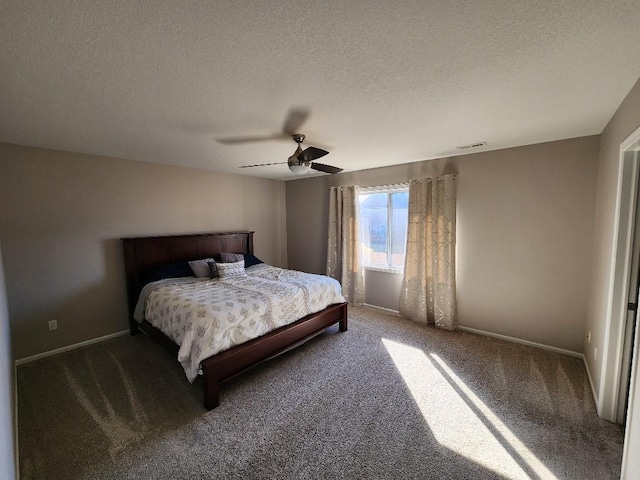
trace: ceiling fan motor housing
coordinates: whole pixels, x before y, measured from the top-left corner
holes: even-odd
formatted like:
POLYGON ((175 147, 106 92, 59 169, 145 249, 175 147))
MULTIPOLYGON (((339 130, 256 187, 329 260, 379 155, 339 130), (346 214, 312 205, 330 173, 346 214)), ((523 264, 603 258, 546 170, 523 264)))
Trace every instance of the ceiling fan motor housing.
POLYGON ((288 162, 289 167, 300 167, 297 173, 303 173, 309 169, 311 165, 311 161, 303 161, 298 158, 303 151, 301 144, 305 140, 306 136, 303 134, 294 134, 293 137, 294 141, 298 144, 297 148, 293 155, 289 157, 288 162))
POLYGON ((298 158, 299 156, 303 151, 300 145, 300 143, 294 153, 294 154, 289 157, 288 162, 289 165, 299 165, 310 166, 311 162, 309 161, 306 162, 298 158))

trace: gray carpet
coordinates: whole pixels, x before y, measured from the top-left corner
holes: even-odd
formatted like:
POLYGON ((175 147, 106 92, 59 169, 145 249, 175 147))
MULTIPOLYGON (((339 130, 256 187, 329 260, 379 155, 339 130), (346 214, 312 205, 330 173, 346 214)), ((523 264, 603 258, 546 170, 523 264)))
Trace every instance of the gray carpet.
POLYGON ((164 350, 142 335, 117 339, 21 366, 18 370, 20 465, 22 479, 231 478, 348 478, 449 479, 526 478, 593 479, 619 478, 623 435, 620 427, 597 418, 583 363, 575 358, 462 332, 444 332, 365 308, 352 308, 348 333, 331 330, 310 342, 230 382, 222 387, 220 407, 208 413, 202 406, 201 383, 189 384, 177 362, 164 350))

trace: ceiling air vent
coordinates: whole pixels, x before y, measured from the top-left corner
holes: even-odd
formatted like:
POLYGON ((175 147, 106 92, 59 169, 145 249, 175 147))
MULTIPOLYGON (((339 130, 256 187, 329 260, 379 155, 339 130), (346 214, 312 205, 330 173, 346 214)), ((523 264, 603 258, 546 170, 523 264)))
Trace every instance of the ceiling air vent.
POLYGON ((481 142, 479 142, 471 144, 461 146, 457 146, 456 149, 467 149, 476 148, 487 145, 487 142, 483 141, 481 142))

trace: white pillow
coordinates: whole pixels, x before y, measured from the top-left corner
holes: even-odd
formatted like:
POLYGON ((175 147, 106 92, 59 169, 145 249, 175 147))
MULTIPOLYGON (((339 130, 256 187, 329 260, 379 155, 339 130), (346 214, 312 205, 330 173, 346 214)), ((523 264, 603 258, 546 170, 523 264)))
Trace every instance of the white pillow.
POLYGON ((213 258, 209 258, 203 259, 198 260, 190 261, 188 263, 195 276, 201 278, 210 277, 210 268, 207 262, 214 262, 213 258))
POLYGON ((245 276, 246 274, 244 266, 244 260, 232 263, 217 263, 218 275, 220 279, 238 276, 245 276))

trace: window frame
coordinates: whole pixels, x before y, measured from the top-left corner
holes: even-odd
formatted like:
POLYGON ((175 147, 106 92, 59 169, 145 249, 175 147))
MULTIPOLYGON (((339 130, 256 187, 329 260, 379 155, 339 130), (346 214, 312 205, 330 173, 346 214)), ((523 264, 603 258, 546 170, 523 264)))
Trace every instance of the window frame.
MULTIPOLYGON (((409 195, 409 183, 403 183, 399 184, 368 187, 362 187, 358 195, 367 195, 387 193, 387 225, 386 246, 387 264, 370 264, 363 262, 363 268, 366 270, 390 273, 400 275, 404 273, 404 266, 395 266, 391 265, 392 232, 393 220, 393 199, 392 194, 405 192, 409 195)), ((405 233, 405 244, 403 245, 404 255, 406 255, 406 231, 405 233)), ((360 209, 360 202, 358 198, 358 206, 360 209)))

